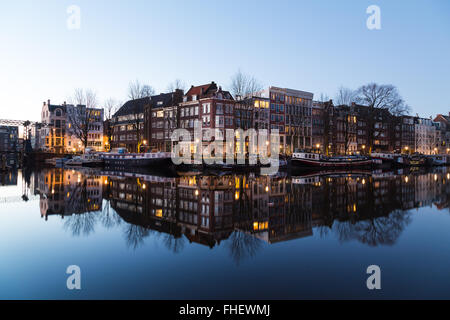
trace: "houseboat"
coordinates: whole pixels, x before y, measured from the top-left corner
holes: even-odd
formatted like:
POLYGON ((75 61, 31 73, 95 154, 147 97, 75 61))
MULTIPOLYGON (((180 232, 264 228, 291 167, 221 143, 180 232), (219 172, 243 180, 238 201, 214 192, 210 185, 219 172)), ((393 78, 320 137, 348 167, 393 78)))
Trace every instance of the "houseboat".
POLYGON ((428 157, 428 158, 431 163, 432 166, 445 166, 450 165, 450 156, 448 155, 432 155, 428 157))
POLYGON ((95 152, 94 150, 87 148, 89 149, 86 149, 85 153, 80 156, 74 156, 72 159, 68 160, 63 164, 66 166, 74 166, 95 167, 99 167, 103 166, 103 162, 104 162, 100 154, 95 152))
POLYGON ((371 167, 378 162, 367 157, 357 156, 347 156, 327 157, 320 154, 315 153, 301 152, 295 152, 292 156, 291 163, 292 167, 301 168, 342 168, 365 167, 371 167))
POLYGON ((415 154, 411 156, 409 163, 411 166, 416 167, 428 166, 431 164, 431 160, 426 158, 425 156, 419 154, 415 154))
POLYGON ((124 169, 133 167, 137 168, 141 167, 148 167, 157 165, 162 166, 171 165, 172 163, 171 153, 167 152, 136 153, 128 153, 127 148, 116 148, 111 151, 112 152, 100 154, 100 156, 104 162, 104 166, 108 168, 115 168, 124 169))
POLYGON ((383 165, 391 167, 394 166, 396 167, 407 166, 409 161, 407 157, 400 154, 390 153, 371 153, 372 160, 373 159, 381 160, 381 161, 383 165))

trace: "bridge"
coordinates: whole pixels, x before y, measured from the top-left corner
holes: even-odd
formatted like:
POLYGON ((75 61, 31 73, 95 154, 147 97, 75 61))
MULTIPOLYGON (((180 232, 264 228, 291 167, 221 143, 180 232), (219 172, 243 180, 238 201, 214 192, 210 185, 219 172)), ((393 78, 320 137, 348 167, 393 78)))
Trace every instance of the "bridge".
POLYGON ((0 125, 7 126, 25 126, 27 122, 29 122, 28 126, 35 126, 39 124, 39 122, 28 121, 24 120, 18 120, 4 119, 0 119, 0 125))
POLYGON ((13 203, 25 202, 30 201, 38 200, 41 198, 38 196, 28 196, 24 195, 22 196, 4 197, 0 197, 0 204, 13 203))

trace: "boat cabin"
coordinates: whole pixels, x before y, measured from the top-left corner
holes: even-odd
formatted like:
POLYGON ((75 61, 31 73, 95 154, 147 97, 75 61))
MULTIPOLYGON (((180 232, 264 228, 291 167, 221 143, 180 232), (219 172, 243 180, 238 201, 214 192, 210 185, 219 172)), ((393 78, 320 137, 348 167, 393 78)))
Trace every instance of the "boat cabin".
POLYGON ((296 152, 292 154, 292 158, 295 159, 299 159, 314 160, 319 161, 320 159, 320 154, 314 153, 300 152, 296 152))
POLYGON ((376 158, 386 159, 395 160, 395 159, 398 155, 391 153, 371 153, 371 157, 376 158))

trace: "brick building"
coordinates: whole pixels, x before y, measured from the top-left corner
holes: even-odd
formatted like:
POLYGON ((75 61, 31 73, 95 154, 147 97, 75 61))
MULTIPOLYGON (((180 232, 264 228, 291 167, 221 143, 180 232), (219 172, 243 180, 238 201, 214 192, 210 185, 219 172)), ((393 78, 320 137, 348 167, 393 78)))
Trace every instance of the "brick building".
MULTIPOLYGON (((222 90, 214 81, 209 84, 198 86, 192 86, 185 94, 182 101, 179 105, 179 127, 186 129, 190 132, 193 138, 195 121, 200 121, 203 129, 218 129, 225 140, 225 129, 235 129, 234 120, 234 113, 235 101, 231 94, 227 91, 222 90)), ((191 148, 191 152, 196 153, 196 148, 194 143, 191 148)), ((208 139, 203 139, 203 145, 209 144, 208 139)))
POLYGON ((144 110, 145 106, 150 104, 150 97, 147 97, 139 99, 131 100, 125 103, 113 116, 110 122, 111 132, 112 130, 111 148, 116 148, 121 147, 126 148, 130 152, 137 152, 139 147, 145 144, 144 115, 144 110))
POLYGON ((183 98, 183 90, 177 90, 174 92, 152 96, 150 101, 144 108, 144 136, 151 149, 160 151, 169 152, 171 151, 171 137, 173 130, 179 127, 178 106, 183 98))
POLYGON ((297 149, 312 149, 312 107, 313 93, 285 88, 271 87, 261 92, 261 96, 270 100, 270 130, 278 129, 280 134, 280 153, 287 154, 291 154, 297 149))

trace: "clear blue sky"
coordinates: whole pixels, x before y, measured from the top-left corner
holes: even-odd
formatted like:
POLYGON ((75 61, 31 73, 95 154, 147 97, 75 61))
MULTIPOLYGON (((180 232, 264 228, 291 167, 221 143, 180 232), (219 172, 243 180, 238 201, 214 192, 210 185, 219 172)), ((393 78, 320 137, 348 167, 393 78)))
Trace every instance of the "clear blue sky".
POLYGON ((159 92, 163 92, 170 81, 180 77, 187 85, 207 83, 213 80, 225 87, 229 85, 232 74, 238 69, 253 75, 266 85, 280 86, 313 92, 317 98, 323 92, 333 97, 340 85, 354 88, 372 81, 396 85, 415 113, 425 116, 450 112, 450 0, 424 1, 335 0, 285 1, 239 0, 215 1, 151 1, 55 0, 35 1, 14 0, 0 3, 0 118, 39 120, 42 101, 49 99, 60 104, 78 87, 95 89, 101 101, 111 97, 125 101, 128 82, 137 79, 150 84, 159 92), (366 27, 366 8, 373 4, 380 6, 382 30, 369 31, 366 27), (81 29, 73 31, 66 29, 67 7, 74 4, 81 8, 81 29))

